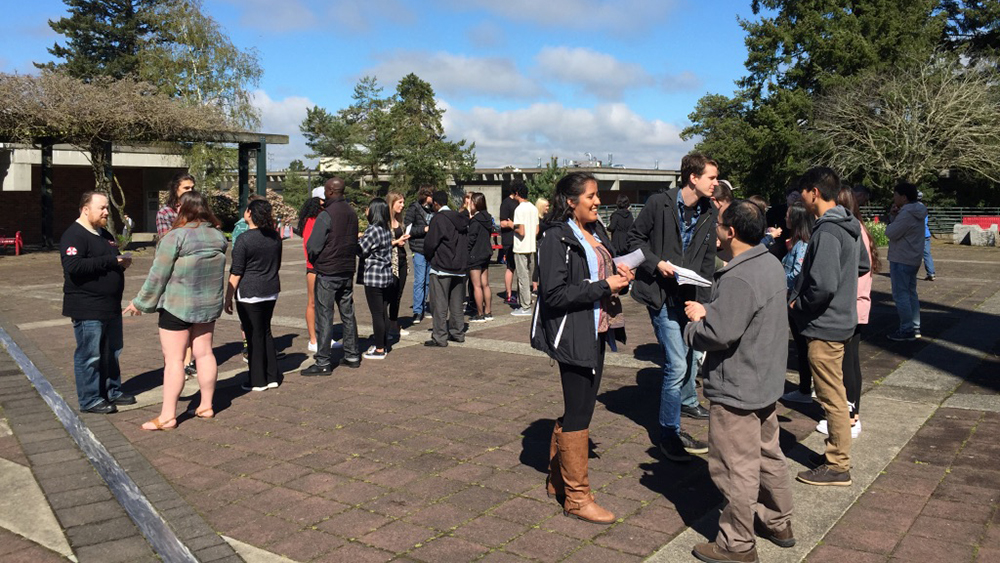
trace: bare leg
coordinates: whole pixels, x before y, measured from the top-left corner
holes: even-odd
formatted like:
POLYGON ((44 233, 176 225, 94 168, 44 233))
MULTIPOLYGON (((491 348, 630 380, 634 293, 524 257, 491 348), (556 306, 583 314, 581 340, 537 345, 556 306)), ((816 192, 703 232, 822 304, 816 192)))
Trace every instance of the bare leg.
POLYGON ((485 314, 484 307, 484 294, 482 284, 482 280, 481 269, 472 269, 470 272, 470 278, 473 288, 473 296, 472 296, 478 315, 481 316, 485 314))
POLYGON ((201 416, 208 417, 214 415, 213 406, 213 400, 217 377, 217 364, 212 345, 215 322, 194 325, 191 329, 192 341, 192 347, 198 371, 198 380, 200 391, 200 403, 197 409, 201 416))
POLYGON ((316 273, 307 273, 307 302, 305 318, 308 330, 310 344, 317 344, 317 339, 315 324, 315 291, 316 273))
POLYGON ((514 273, 512 269, 506 268, 505 271, 504 278, 506 294, 506 298, 509 300, 511 296, 513 283, 514 273))
MULTIPOLYGON (((159 329, 159 333, 164 360, 163 399, 159 420, 164 427, 176 427, 176 422, 168 423, 176 418, 177 401, 182 391, 184 383, 184 360, 190 338, 189 330, 175 331, 159 329)), ((153 424, 147 423, 142 427, 150 430, 155 429, 153 424)))

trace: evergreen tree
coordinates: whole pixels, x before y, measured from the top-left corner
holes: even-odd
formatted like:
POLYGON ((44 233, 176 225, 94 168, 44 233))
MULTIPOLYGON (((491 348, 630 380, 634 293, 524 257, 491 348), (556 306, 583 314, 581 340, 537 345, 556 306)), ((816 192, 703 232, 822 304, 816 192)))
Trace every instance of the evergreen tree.
POLYGON ((529 200, 536 201, 539 197, 543 197, 551 201, 556 183, 566 174, 566 170, 558 165, 558 157, 552 156, 542 172, 533 176, 526 182, 529 192, 529 200))

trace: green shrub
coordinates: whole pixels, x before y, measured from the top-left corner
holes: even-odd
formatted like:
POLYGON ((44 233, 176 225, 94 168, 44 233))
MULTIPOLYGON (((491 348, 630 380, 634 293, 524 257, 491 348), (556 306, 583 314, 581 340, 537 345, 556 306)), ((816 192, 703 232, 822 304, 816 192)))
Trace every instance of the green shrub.
POLYGON ((870 236, 875 244, 880 247, 888 246, 889 242, 888 238, 885 233, 886 224, 881 222, 865 221, 864 224, 870 236))

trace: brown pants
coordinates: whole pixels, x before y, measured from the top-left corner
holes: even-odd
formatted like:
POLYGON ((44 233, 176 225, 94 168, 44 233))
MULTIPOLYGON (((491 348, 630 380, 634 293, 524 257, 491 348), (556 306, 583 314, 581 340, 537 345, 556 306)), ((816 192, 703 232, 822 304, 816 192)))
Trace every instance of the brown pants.
POLYGON ((809 339, 808 344, 808 358, 813 377, 817 400, 824 409, 828 424, 825 455, 827 464, 837 471, 843 472, 850 470, 851 422, 843 376, 843 362, 845 346, 844 342, 837 342, 809 339))
POLYGON ((720 548, 733 552, 743 552, 755 547, 754 522, 755 513, 767 528, 773 531, 781 531, 790 523, 792 508, 792 495, 786 460, 779 446, 779 426, 774 405, 758 410, 743 410, 711 402, 709 424, 709 470, 713 481, 728 502, 722 511, 719 522, 719 532, 715 540, 720 548))

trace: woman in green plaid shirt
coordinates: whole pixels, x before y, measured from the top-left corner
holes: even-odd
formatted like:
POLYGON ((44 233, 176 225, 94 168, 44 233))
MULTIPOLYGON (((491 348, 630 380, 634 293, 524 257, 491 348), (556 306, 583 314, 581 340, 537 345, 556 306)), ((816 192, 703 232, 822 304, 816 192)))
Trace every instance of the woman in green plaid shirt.
POLYGON ((139 293, 123 312, 133 315, 158 311, 160 339, 164 357, 163 401, 160 416, 141 425, 146 431, 176 428, 176 407, 184 382, 184 354, 190 341, 196 363, 201 400, 195 414, 202 419, 214 417, 212 402, 217 376, 217 366, 212 346, 215 321, 222 313, 227 242, 204 196, 195 190, 183 195, 175 226, 161 238, 148 276, 139 293))

